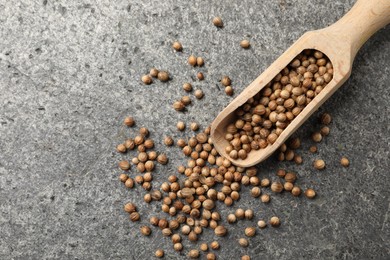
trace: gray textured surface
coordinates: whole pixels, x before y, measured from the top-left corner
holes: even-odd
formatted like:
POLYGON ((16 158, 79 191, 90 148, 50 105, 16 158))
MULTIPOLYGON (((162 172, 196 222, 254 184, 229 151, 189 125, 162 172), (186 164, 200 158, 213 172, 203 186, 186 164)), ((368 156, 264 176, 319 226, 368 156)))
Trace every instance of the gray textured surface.
MULTIPOLYGON (((168 260, 184 257, 172 251, 170 240, 155 231, 150 238, 140 237, 138 225, 130 223, 122 208, 124 203, 141 199, 144 192, 140 187, 129 192, 117 179, 119 172, 115 166, 121 157, 113 151, 115 147, 129 132, 121 127, 122 118, 129 114, 135 117, 139 126, 149 127, 156 141, 158 150, 162 150, 161 140, 163 135, 186 136, 190 133, 178 134, 172 126, 179 119, 199 121, 205 127, 230 100, 216 82, 222 74, 230 75, 237 94, 305 31, 326 26, 340 18, 355 1, 288 0, 258 1, 151 1, 103 1, 1 0, 0 5, 0 259, 149 259, 157 248, 165 248, 168 260), (206 81, 194 84, 206 93, 204 100, 195 102, 186 114, 178 114, 169 107, 172 101, 182 95, 181 84, 193 77, 196 71, 185 64, 190 53, 204 57, 206 81), (141 85, 138 78, 152 66, 169 70, 174 77, 168 84, 156 83, 150 86, 141 85), (223 17, 226 26, 219 31, 209 22, 216 14, 223 17), (184 44, 184 53, 173 53, 169 45, 177 38, 184 44), (250 50, 242 50, 237 43, 246 37, 253 43, 250 50)), ((237 259, 246 252, 254 259, 384 259, 390 255, 389 162, 390 30, 388 26, 374 36, 361 50, 355 62, 352 77, 321 109, 333 115, 331 134, 320 146, 318 157, 324 158, 328 166, 324 172, 313 171, 311 164, 315 156, 308 154, 309 140, 303 142, 303 165, 298 167, 287 163, 276 163, 272 158, 261 166, 261 176, 274 176, 275 168, 284 167, 298 171, 301 187, 312 186, 318 191, 318 198, 312 201, 283 194, 276 197, 266 206, 248 196, 248 188, 243 188, 241 199, 231 210, 219 205, 224 217, 238 206, 244 208, 255 207, 255 220, 277 214, 283 222, 279 229, 266 228, 250 241, 250 248, 240 249, 234 239, 241 236, 249 221, 230 227, 229 238, 220 239, 223 248, 217 253, 220 259, 237 259), (338 160, 343 155, 350 157, 351 165, 348 169, 340 167, 338 160)), ((177 148, 171 148, 169 166, 159 168, 155 175, 154 188, 185 159, 177 148)), ((138 203, 145 223, 147 217, 159 211, 156 203, 146 207, 138 203)), ((316 126, 314 117, 300 129, 298 135, 305 139, 316 126)), ((211 241, 213 235, 207 230, 200 241, 211 241)), ((191 246, 185 242, 186 252, 191 246)))

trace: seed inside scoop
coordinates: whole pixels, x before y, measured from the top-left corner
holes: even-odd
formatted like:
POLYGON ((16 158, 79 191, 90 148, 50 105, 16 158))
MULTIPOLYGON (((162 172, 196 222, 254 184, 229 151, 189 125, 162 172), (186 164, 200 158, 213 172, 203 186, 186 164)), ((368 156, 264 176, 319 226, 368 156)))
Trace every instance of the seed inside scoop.
POLYGON ((263 149, 274 143, 284 130, 302 111, 326 86, 333 79, 333 67, 329 59, 322 52, 315 50, 307 49, 294 58, 291 63, 275 76, 273 80, 266 85, 262 90, 235 111, 236 120, 227 126, 227 133, 224 138, 230 143, 224 149, 232 159, 245 159, 252 150, 256 150, 263 149))

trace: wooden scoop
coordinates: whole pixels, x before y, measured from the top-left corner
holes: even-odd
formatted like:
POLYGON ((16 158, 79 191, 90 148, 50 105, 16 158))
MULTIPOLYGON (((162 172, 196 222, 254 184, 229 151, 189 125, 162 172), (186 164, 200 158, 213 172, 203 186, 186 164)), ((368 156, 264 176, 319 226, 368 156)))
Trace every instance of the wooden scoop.
POLYGON ((337 22, 326 28, 314 31, 310 31, 306 33, 300 38, 288 49, 266 70, 256 79, 236 98, 217 116, 211 126, 211 136, 214 146, 221 155, 231 160, 233 164, 243 167, 247 167, 252 166, 264 160, 272 154, 287 140, 289 136, 301 126, 305 120, 325 102, 350 76, 353 61, 358 51, 365 42, 379 29, 390 23, 390 0, 358 0, 349 12, 337 22), (299 54, 306 49, 314 49, 322 52, 329 58, 333 66, 334 73, 333 78, 324 88, 302 111, 286 128, 272 145, 268 145, 265 149, 253 150, 249 152, 247 159, 232 159, 225 151, 225 147, 229 145, 225 137, 227 125, 233 122, 235 118, 234 111, 242 105, 250 98, 254 96, 299 54))

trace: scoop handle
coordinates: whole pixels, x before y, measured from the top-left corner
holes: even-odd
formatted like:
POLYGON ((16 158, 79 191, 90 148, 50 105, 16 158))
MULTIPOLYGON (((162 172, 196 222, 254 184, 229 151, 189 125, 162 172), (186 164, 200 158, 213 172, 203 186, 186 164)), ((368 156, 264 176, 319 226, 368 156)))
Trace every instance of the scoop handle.
POLYGON ((330 31, 337 34, 347 45, 348 43, 351 48, 352 59, 356 54, 365 42, 376 32, 383 27, 390 23, 390 0, 357 0, 354 6, 338 21, 327 28, 330 31))

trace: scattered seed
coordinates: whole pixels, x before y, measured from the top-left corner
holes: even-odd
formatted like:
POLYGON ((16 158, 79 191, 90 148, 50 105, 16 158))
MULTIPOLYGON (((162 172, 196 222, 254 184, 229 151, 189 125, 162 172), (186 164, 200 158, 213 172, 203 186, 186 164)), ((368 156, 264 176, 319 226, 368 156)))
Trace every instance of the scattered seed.
POLYGON ((177 111, 183 111, 185 107, 186 106, 182 103, 184 102, 179 101, 175 101, 175 103, 173 103, 173 108, 177 111))
POLYGON ((314 190, 309 188, 309 190, 308 188, 305 192, 305 196, 310 199, 313 199, 316 195, 315 191, 314 190))
POLYGON ((175 49, 177 51, 182 51, 183 48, 181 43, 177 41, 175 41, 172 45, 173 49, 175 49))
POLYGON ((342 157, 340 161, 341 165, 344 167, 348 167, 349 166, 349 162, 348 158, 344 157, 342 157))
POLYGON ((249 237, 251 237, 255 236, 256 232, 256 228, 254 227, 247 227, 245 230, 245 235, 249 237))
POLYGON ((166 146, 172 146, 174 143, 174 141, 172 137, 168 136, 166 138, 165 136, 164 143, 166 146))
POLYGON ((122 160, 124 161, 119 162, 119 165, 120 169, 125 170, 123 171, 128 171, 130 168, 130 163, 128 161, 122 160))
POLYGON ((199 252, 198 250, 194 249, 192 250, 190 250, 188 254, 189 259, 190 258, 194 258, 193 259, 199 258, 200 253, 199 252))
POLYGON ((126 117, 124 121, 124 124, 130 127, 134 126, 135 122, 133 118, 131 117, 126 117))
POLYGON ((210 243, 210 248, 212 248, 214 250, 218 250, 220 247, 219 243, 217 242, 219 241, 214 241, 210 243))
POLYGON ((156 78, 158 76, 159 70, 155 68, 152 68, 149 73, 150 76, 156 78))
POLYGON ((231 96, 234 94, 234 91, 232 87, 231 86, 227 86, 226 85, 225 90, 226 95, 231 96))
POLYGON ((318 149, 317 146, 311 146, 309 149, 310 152, 312 153, 316 153, 318 149))
POLYGON ((280 226, 280 221, 278 217, 274 216, 273 218, 272 216, 269 222, 271 226, 276 227, 280 226))
POLYGON ((188 60, 188 64, 190 64, 192 66, 196 66, 197 62, 197 58, 193 55, 189 56, 188 60))
POLYGON ((164 251, 160 249, 159 249, 155 252, 155 256, 158 258, 162 258, 164 255, 164 251))
POLYGON ((149 85, 152 83, 152 79, 151 76, 147 75, 143 75, 141 79, 144 84, 149 85))
POLYGON ((240 46, 245 49, 248 49, 250 46, 250 42, 247 40, 245 39, 240 42, 240 46))
POLYGON ((142 226, 140 229, 142 234, 146 236, 149 236, 151 233, 151 229, 147 226, 142 226))
POLYGON ((329 125, 331 121, 332 118, 331 118, 330 114, 326 113, 324 113, 324 115, 323 113, 321 117, 320 120, 321 118, 321 123, 325 125, 329 125))
POLYGON ((223 76, 221 80, 221 84, 226 87, 229 86, 231 86, 231 79, 227 76, 223 76))
POLYGON ((170 78, 169 73, 165 71, 159 71, 157 78, 161 81, 163 82, 167 82, 170 78))
POLYGON ((202 99, 204 95, 202 90, 198 89, 196 90, 195 90, 194 94, 197 99, 202 99))
POLYGON ((318 159, 314 161, 314 168, 318 169, 319 170, 323 170, 325 167, 325 161, 321 159, 318 159))
POLYGON ((314 134, 313 132, 312 139, 313 141, 317 143, 321 142, 322 138, 322 134, 319 132, 315 132, 314 134))
POLYGON ((179 131, 184 131, 186 127, 185 123, 181 121, 179 121, 176 126, 179 131))
POLYGON ((266 227, 267 225, 265 221, 263 220, 259 220, 257 223, 258 226, 260 226, 258 227, 262 229, 266 227))
POLYGON ((215 19, 214 17, 212 21, 214 25, 214 26, 219 27, 221 27, 219 28, 223 27, 223 22, 221 18, 219 17, 215 17, 215 19))
POLYGON ((204 59, 202 57, 197 57, 196 60, 197 67, 198 66, 200 67, 204 65, 204 59))
POLYGON ((184 83, 183 85, 183 89, 187 92, 193 91, 192 90, 192 85, 189 83, 184 83))
POLYGON ((244 247, 248 247, 249 243, 247 239, 243 238, 240 238, 238 241, 240 246, 244 247))

